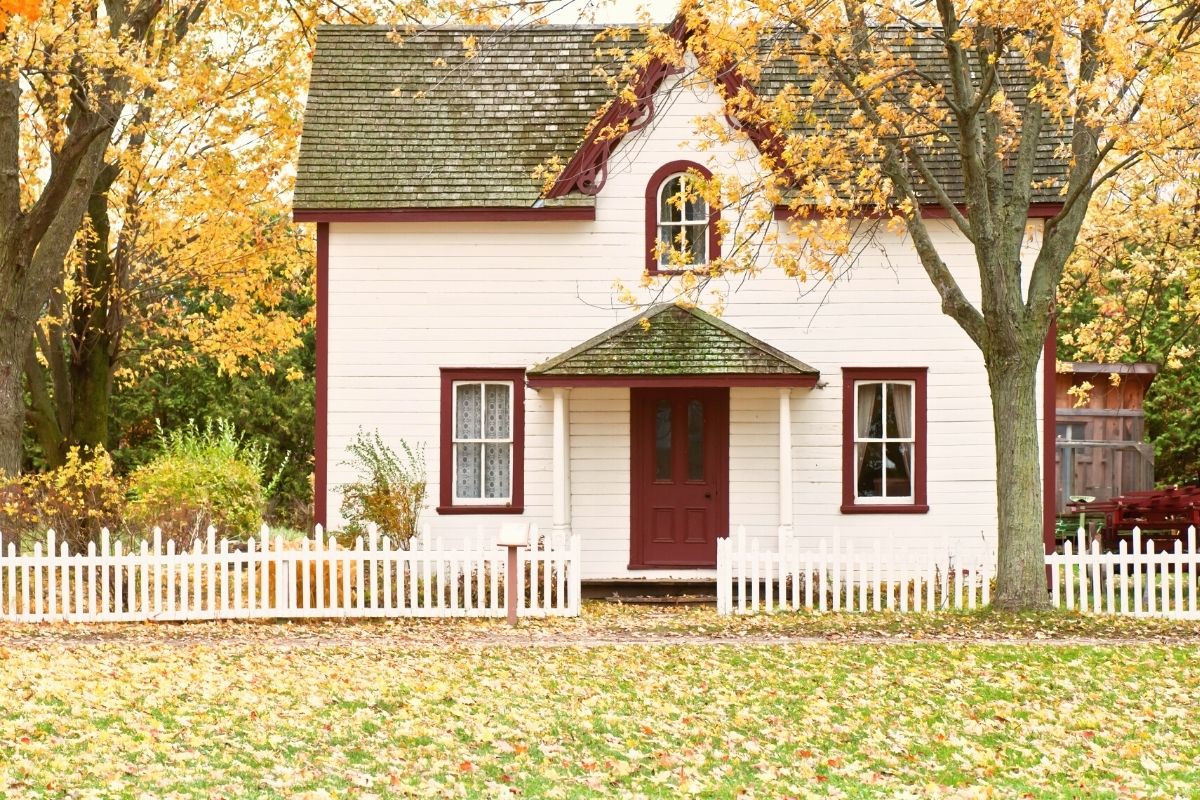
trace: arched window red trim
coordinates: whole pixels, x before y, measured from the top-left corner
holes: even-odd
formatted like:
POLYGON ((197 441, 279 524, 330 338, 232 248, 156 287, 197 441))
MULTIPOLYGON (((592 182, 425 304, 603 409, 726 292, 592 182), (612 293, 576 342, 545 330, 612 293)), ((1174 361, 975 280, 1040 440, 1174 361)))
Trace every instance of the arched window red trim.
MULTIPOLYGON (((646 270, 650 275, 674 275, 681 274, 681 270, 660 270, 655 251, 658 240, 658 196, 662 183, 671 176, 683 172, 693 171, 708 179, 712 179, 712 172, 700 164, 686 160, 679 160, 664 164, 654 172, 648 182, 646 190, 645 230, 646 270)), ((710 208, 708 228, 708 260, 712 261, 720 257, 720 240, 717 224, 720 218, 720 207, 710 208)))

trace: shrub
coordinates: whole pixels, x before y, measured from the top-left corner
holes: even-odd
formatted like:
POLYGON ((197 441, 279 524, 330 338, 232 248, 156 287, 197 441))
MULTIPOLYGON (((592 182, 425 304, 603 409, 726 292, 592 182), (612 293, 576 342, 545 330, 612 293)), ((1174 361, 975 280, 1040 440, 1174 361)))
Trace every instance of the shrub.
POLYGON ((228 420, 209 421, 202 430, 193 422, 162 437, 162 452, 131 474, 129 484, 132 501, 128 510, 129 523, 142 535, 156 525, 162 529, 165 540, 173 540, 180 549, 190 548, 194 540, 203 537, 209 524, 228 537, 247 537, 253 535, 261 522, 267 494, 273 481, 267 481, 265 448, 246 443, 228 420))
POLYGON ((48 529, 54 528, 59 542, 66 541, 73 552, 84 552, 90 541, 97 541, 101 527, 117 530, 121 525, 125 493, 120 481, 114 474, 112 457, 101 445, 92 450, 76 447, 69 449, 63 466, 47 472, 27 474, 13 478, 0 478, 0 531, 6 536, 29 541, 42 540, 48 529))
POLYGON ((427 485, 424 451, 422 446, 413 447, 401 439, 402 457, 384 443, 377 431, 367 435, 360 429, 347 449, 351 457, 344 464, 354 469, 358 480, 338 486, 342 494, 341 512, 347 523, 346 532, 355 535, 362 533, 368 523, 374 523, 381 532, 393 538, 402 549, 408 549, 409 543, 416 532, 419 516, 426 497, 427 485))

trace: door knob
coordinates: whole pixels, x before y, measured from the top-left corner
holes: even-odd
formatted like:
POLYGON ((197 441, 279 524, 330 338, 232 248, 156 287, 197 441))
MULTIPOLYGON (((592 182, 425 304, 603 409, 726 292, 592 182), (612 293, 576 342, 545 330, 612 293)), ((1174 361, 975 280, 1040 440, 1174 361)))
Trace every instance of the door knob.
POLYGON ((711 499, 712 497, 712 493, 710 492, 706 492, 703 496, 707 499, 711 499))

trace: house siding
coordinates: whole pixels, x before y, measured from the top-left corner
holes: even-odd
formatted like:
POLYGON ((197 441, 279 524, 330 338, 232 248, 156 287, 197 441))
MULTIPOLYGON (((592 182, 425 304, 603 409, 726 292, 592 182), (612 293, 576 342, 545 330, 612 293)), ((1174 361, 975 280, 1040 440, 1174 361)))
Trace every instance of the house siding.
MULTIPOLYGON (((614 280, 637 286, 645 263, 644 222, 646 181, 660 165, 689 155, 680 145, 693 139, 693 120, 716 107, 712 93, 683 88, 663 103, 653 126, 624 142, 611 161, 608 182, 597 199, 595 221, 504 222, 330 223, 328 329, 328 523, 340 527, 338 486, 354 477, 342 463, 346 447, 358 428, 377 429, 386 441, 424 444, 431 484, 425 522, 447 537, 495 527, 503 517, 436 514, 441 367, 527 367, 549 358, 630 317, 635 312, 618 301, 614 280)), ((848 276, 835 282, 789 280, 770 268, 739 287, 718 282, 729 293, 723 320, 821 370, 818 388, 791 390, 795 536, 811 543, 835 533, 866 545, 900 539, 916 548, 950 539, 962 558, 980 553, 995 534, 994 443, 987 383, 980 353, 947 316, 908 241, 878 229, 848 276), (841 513, 841 368, 850 367, 928 367, 928 514, 845 515, 841 513)), ((629 391, 615 388, 578 388, 570 391, 570 500, 573 530, 583 537, 585 579, 632 577, 696 577, 706 571, 629 571, 629 391)), ((733 388, 730 411, 730 523, 774 545, 778 520, 778 389, 733 388)), ((551 529, 551 391, 526 389, 525 518, 551 529)), ((930 220, 931 235, 970 297, 978 296, 973 250, 948 221, 930 220)), ((739 159, 732 146, 689 156, 721 169, 739 159)))

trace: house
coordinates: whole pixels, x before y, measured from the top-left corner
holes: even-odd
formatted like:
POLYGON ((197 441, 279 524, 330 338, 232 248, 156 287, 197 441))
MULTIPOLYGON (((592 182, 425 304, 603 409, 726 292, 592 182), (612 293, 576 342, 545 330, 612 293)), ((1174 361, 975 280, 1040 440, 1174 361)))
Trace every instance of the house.
MULTIPOLYGON (((730 209, 708 209, 696 195, 681 205, 690 175, 746 168, 745 151, 764 141, 753 129, 735 142, 698 149, 696 119, 724 113, 718 88, 652 61, 633 83, 635 101, 609 105, 605 127, 588 124, 614 92, 599 69, 607 54, 595 41, 600 28, 551 26, 500 31, 441 28, 407 34, 401 47, 381 26, 323 27, 318 33, 295 194, 295 219, 318 224, 318 332, 316 518, 336 530, 345 446, 361 425, 393 442, 423 443, 429 460, 431 503, 423 518, 444 536, 467 535, 515 517, 537 523, 545 533, 581 535, 585 580, 694 579, 712 577, 717 539, 739 525, 770 549, 779 541, 815 542, 836 532, 861 544, 900 541, 920 547, 945 541, 965 559, 993 549, 997 521, 992 414, 981 354, 946 315, 907 239, 876 224, 850 271, 834 280, 802 282, 769 270, 743 283, 709 286, 726 292, 722 315, 676 304, 658 240, 670 239, 685 259, 702 264, 722 247, 713 220, 730 209), (532 174, 555 157, 565 168, 548 191, 532 174), (621 302, 614 281, 636 288, 638 306, 621 302), (614 140, 595 132, 623 120, 630 130, 614 140), (477 39, 479 54, 464 61, 463 40, 477 39)), ((931 205, 932 233, 964 287, 979 295, 972 250, 931 205)), ((1031 237, 1056 209, 1056 189, 1044 188, 1031 209, 1031 237)), ((772 225, 785 238, 793 222, 782 212, 772 225)), ((1053 466, 1053 428, 1043 438, 1053 466)))

